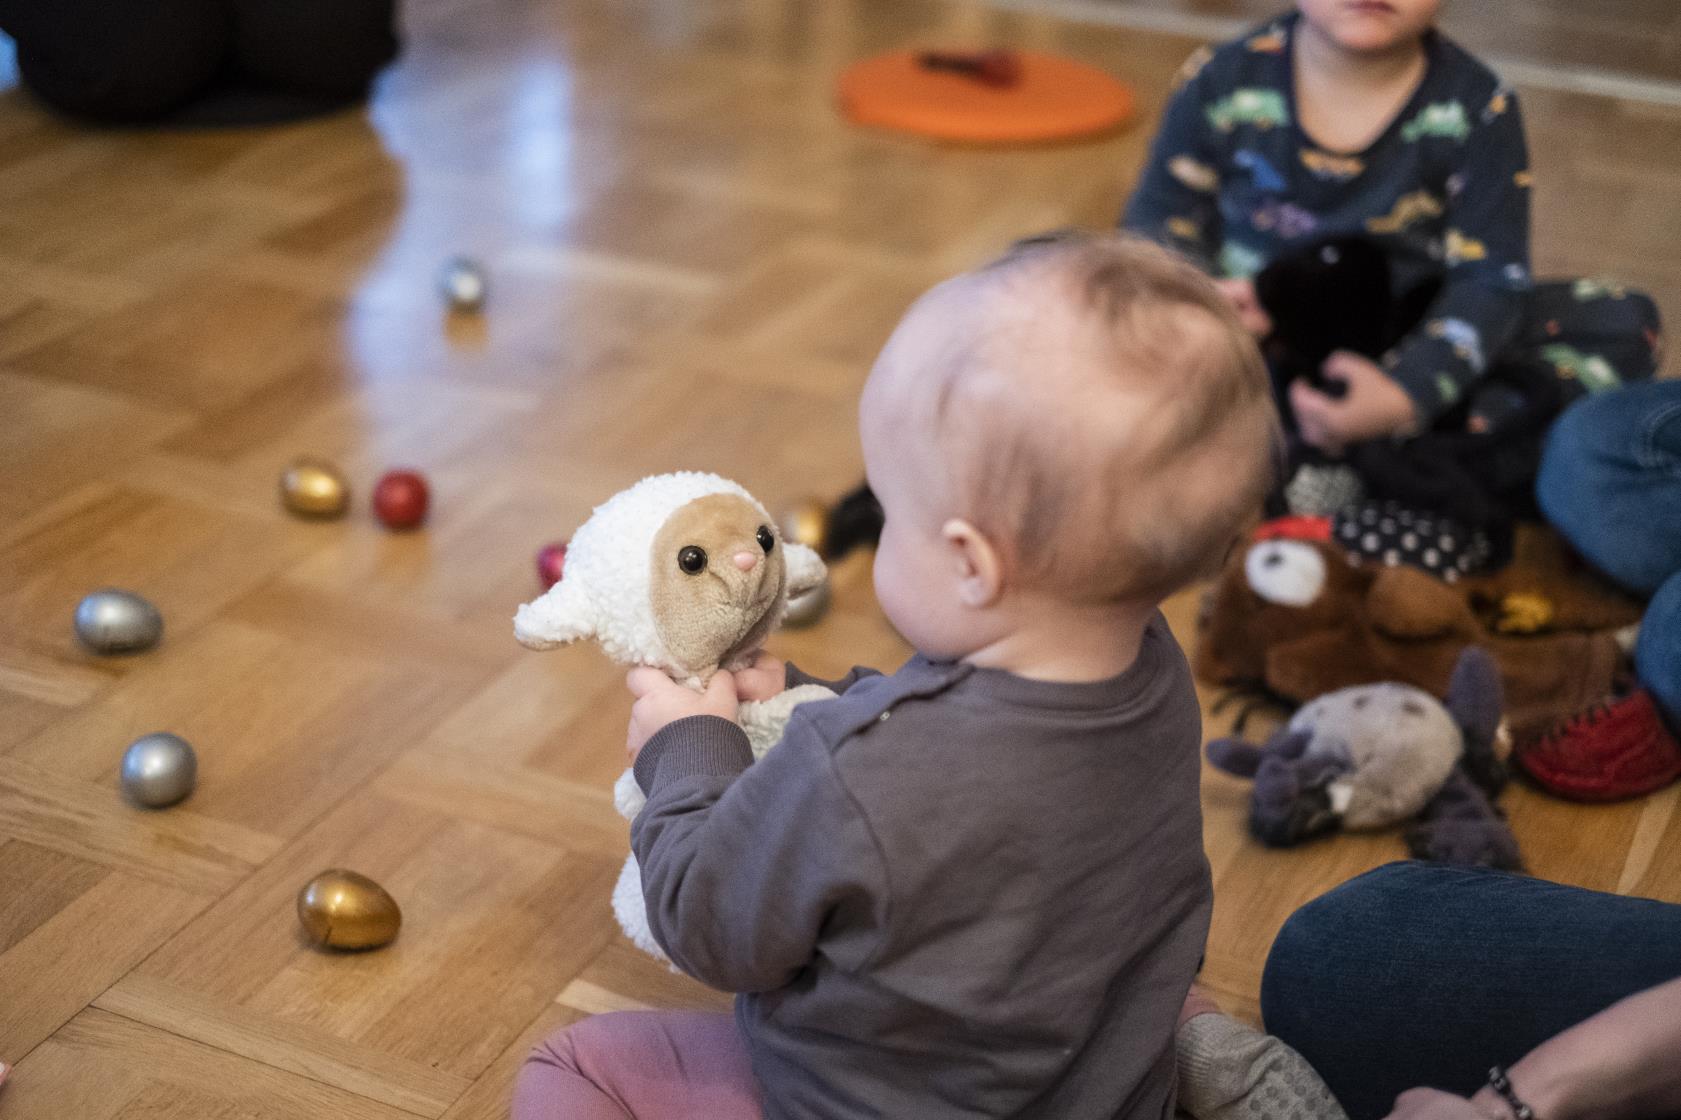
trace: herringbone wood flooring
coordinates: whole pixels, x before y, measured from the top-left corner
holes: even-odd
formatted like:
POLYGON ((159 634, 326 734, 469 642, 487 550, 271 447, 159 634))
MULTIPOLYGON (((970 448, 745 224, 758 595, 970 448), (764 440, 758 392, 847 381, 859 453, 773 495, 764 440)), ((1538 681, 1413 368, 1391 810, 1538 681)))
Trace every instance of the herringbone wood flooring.
MULTIPOLYGON (((503 1114, 511 1075, 534 1038, 589 1011, 628 1006, 722 1006, 723 998, 669 974, 618 938, 605 901, 627 843, 609 800, 627 710, 618 672, 589 648, 535 656, 512 642, 511 609, 535 592, 532 551, 643 473, 697 466, 736 476, 771 504, 842 491, 859 475, 854 398, 876 347, 918 290, 1034 229, 1110 223, 1144 153, 1149 124, 1095 143, 1021 151, 950 149, 853 130, 831 108, 831 77, 850 58, 912 41, 1006 42, 1067 51, 1129 77, 1152 115, 1189 41, 916 0, 413 0, 406 14, 410 45, 368 111, 265 132, 87 132, 46 115, 16 90, 0 96, 0 1058, 18 1065, 0 1100, 5 1120, 183 1117, 489 1117, 503 1114), (387 535, 365 511, 326 525, 287 518, 273 494, 280 467, 300 452, 337 459, 361 490, 393 465, 419 466, 434 483, 434 517, 424 533, 387 535), (291 903, 304 879, 339 864, 382 880, 407 914, 401 939, 378 953, 329 957, 301 943, 291 903), (144 656, 102 661, 77 650, 68 621, 79 596, 106 583, 142 590, 168 617, 166 642, 144 656), (202 757, 198 792, 179 809, 149 814, 124 806, 113 782, 123 745, 158 728, 186 735, 202 757), (433 291, 439 262, 464 251, 488 263, 494 291, 483 321, 449 322, 433 291)), ((1539 93, 1527 100, 1538 174, 1537 249, 1543 272, 1612 272, 1655 291, 1673 320, 1681 311, 1681 113, 1629 104, 1539 93)), ((1206 977, 1229 1008, 1253 1018, 1259 968, 1273 932, 1295 904, 1402 851, 1395 835, 1342 839, 1286 854, 1259 849, 1243 832, 1244 786, 1211 774, 1203 800, 1219 900, 1206 977)), ((1681 901, 1681 791, 1587 809, 1513 791, 1513 822, 1538 874, 1681 901)), ((838 566, 835 610, 819 628, 776 638, 773 648, 822 673, 905 653, 875 610, 864 556, 838 566)), ((1188 641, 1193 602, 1184 596, 1171 609, 1188 641)))

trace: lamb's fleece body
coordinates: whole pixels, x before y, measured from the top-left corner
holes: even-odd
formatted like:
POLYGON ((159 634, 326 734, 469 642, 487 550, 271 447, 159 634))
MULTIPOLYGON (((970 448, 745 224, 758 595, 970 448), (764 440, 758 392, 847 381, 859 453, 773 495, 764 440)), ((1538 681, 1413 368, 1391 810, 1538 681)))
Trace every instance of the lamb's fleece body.
MULTIPOLYGON (((761 514, 767 527, 776 525, 767 512, 742 486, 714 474, 685 472, 648 477, 597 507, 568 543, 563 579, 542 596, 517 608, 515 636, 529 648, 547 649, 594 637, 614 662, 655 666, 686 686, 700 691, 719 668, 738 669, 750 664, 758 649, 745 649, 726 655, 722 664, 685 664, 663 639, 654 614, 654 546, 661 529, 680 509, 712 495, 731 495, 745 500, 761 514)), ((788 690, 768 701, 742 703, 738 716, 757 760, 777 742, 795 705, 835 695, 825 687, 809 685, 788 690)), ((658 958, 666 959, 648 927, 638 865, 634 855, 628 859, 614 892, 613 907, 622 927, 637 945, 658 958)), ((819 586, 826 573, 821 559, 808 547, 779 539, 785 571, 784 588, 766 607, 773 628, 785 617, 788 598, 819 586)), ((615 805, 627 819, 633 819, 646 801, 628 769, 615 784, 615 805)), ((743 633, 759 631, 756 625, 743 628, 743 633)), ((719 645, 731 638, 720 632, 719 645)))

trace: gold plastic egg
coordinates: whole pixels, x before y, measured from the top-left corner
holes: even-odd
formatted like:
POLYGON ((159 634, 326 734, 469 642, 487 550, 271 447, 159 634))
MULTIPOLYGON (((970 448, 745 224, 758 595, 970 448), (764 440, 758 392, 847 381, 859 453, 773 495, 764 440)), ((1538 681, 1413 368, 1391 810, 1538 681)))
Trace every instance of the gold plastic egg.
POLYGON ((387 944, 397 936, 402 920, 401 912, 395 900, 376 882, 358 873, 342 869, 330 869, 319 874, 303 887, 297 898, 298 917, 309 939, 320 946, 344 949, 373 949, 387 944))
POLYGON ((782 513, 778 523, 784 540, 804 545, 824 555, 827 539, 828 510, 823 503, 815 499, 805 499, 789 507, 782 513))
POLYGON ((342 516, 350 503, 350 488, 343 475, 332 465, 320 460, 304 458, 294 461, 281 477, 280 487, 283 503, 290 511, 304 516, 326 518, 342 516))

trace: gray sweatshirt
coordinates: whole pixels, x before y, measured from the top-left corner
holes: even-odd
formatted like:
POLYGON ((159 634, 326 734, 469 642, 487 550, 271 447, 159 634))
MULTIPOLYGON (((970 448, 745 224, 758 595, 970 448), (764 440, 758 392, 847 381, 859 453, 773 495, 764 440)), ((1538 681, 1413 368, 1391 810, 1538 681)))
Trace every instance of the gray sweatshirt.
POLYGON ((1118 677, 1094 683, 1053 683, 917 656, 890 677, 859 671, 836 685, 841 697, 799 707, 778 746, 755 766, 740 728, 714 716, 678 720, 647 742, 635 768, 649 801, 632 828, 653 933, 677 965, 703 982, 738 993, 737 1014, 771 1120, 1167 1117, 1174 1107, 1174 1022, 1203 951, 1211 905, 1210 873, 1202 848, 1199 797, 1200 712, 1184 656, 1159 615, 1148 629, 1136 664, 1118 677))

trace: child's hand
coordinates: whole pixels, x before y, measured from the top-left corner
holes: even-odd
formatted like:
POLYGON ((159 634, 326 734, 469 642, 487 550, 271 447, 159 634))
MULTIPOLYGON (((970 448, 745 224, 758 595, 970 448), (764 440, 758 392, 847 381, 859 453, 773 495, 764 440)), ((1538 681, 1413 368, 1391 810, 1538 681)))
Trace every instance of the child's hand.
POLYGON ((761 650, 750 667, 736 672, 734 678, 737 698, 741 701, 766 701, 786 690, 787 677, 786 663, 761 650))
POLYGON ((1258 339, 1264 339, 1272 333, 1273 324, 1269 316, 1259 303, 1253 283, 1250 279, 1228 278, 1215 281, 1218 289, 1231 305, 1245 329, 1258 339))
POLYGON ((1340 454, 1348 445, 1367 440, 1412 432, 1418 425, 1417 410, 1410 396, 1372 361, 1352 352, 1338 351, 1329 356, 1322 367, 1325 377, 1346 383, 1348 392, 1341 399, 1333 398, 1299 380, 1290 386, 1290 401, 1301 436, 1308 443, 1332 455, 1340 454))
POLYGON ((735 721, 737 713, 736 685, 730 673, 720 670, 712 677, 704 693, 699 693, 676 683, 659 670, 644 666, 631 669, 625 683, 636 698, 631 714, 627 736, 627 752, 633 765, 642 748, 651 737, 670 723, 689 716, 712 715, 735 721))

